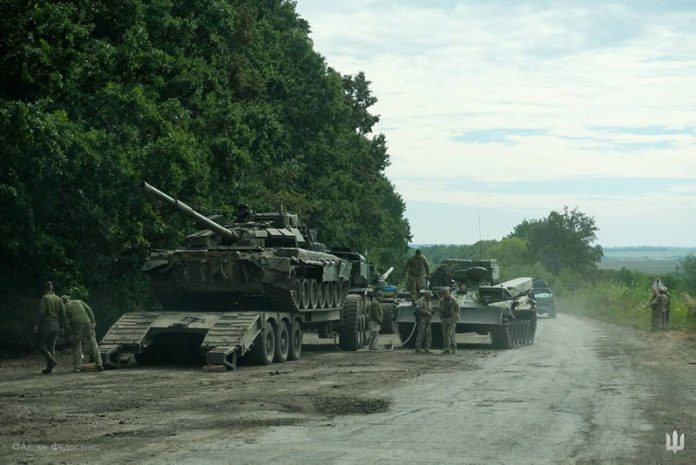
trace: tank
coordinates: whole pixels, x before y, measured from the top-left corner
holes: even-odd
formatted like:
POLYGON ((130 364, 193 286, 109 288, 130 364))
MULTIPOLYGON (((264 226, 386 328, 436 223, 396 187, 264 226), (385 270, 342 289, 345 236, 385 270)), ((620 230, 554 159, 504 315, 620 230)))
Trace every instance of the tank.
POLYGON ((185 244, 176 250, 154 250, 141 269, 151 277, 153 293, 165 311, 208 312, 225 312, 238 310, 300 312, 343 307, 352 265, 347 261, 325 252, 323 244, 315 241, 316 232, 300 222, 297 215, 281 211, 274 213, 254 213, 245 203, 236 208, 234 221, 222 224, 220 216, 207 217, 150 185, 143 182, 144 191, 194 220, 203 229, 187 236, 185 244))
MULTIPOLYGON (((476 333, 482 335, 489 335, 494 348, 507 349, 522 345, 533 344, 536 331, 536 305, 531 292, 533 280, 529 277, 523 277, 500 283, 500 270, 496 260, 473 260, 447 259, 432 273, 428 288, 432 291, 431 304, 435 311, 432 320, 432 342, 435 347, 442 346, 441 324, 437 310, 439 306, 439 295, 442 289, 449 288, 460 307, 456 329, 456 333, 476 333)), ((397 327, 401 341, 407 346, 413 346, 415 341, 416 306, 405 302, 397 307, 397 327)))

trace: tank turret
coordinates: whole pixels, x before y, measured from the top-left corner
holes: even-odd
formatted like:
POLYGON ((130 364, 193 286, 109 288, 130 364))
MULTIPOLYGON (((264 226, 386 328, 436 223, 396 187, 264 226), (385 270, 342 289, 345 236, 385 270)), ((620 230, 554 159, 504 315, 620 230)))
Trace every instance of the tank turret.
POLYGON ((148 184, 142 183, 146 192, 192 219, 203 229, 187 236, 187 243, 175 250, 156 250, 151 253, 142 269, 150 275, 154 293, 165 311, 219 311, 252 310, 295 311, 338 308, 342 307, 350 275, 350 262, 325 252, 324 245, 315 241, 316 232, 300 222, 298 216, 284 211, 269 213, 254 213, 245 203, 235 208, 235 220, 225 224, 219 215, 206 217, 189 206, 148 184))

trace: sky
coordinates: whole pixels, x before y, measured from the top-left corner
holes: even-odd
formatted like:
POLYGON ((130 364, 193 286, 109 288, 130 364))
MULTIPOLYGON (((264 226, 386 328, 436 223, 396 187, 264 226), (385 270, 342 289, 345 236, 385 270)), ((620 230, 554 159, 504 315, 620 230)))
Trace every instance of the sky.
POLYGON ((327 64, 342 74, 365 73, 377 102, 370 110, 381 117, 373 132, 386 135, 391 163, 385 172, 405 202, 414 244, 469 244, 481 239, 503 239, 523 220, 541 219, 568 206, 596 219, 597 243, 605 247, 626 246, 696 246, 696 1, 582 1, 330 0, 297 0, 297 13, 309 22, 314 49, 325 57, 327 64))

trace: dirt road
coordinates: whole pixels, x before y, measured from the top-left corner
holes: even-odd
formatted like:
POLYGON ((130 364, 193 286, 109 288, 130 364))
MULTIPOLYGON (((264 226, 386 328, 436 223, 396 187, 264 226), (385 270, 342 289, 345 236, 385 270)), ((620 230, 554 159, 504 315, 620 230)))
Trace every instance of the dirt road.
MULTIPOLYGON (((494 352, 481 336, 459 336, 460 346, 457 356, 415 355, 405 351, 341 353, 328 341, 309 338, 301 361, 263 367, 243 366, 236 373, 202 373, 198 367, 132 368, 101 373, 70 374, 67 356, 52 376, 37 375, 42 363, 36 357, 0 360, 0 463, 167 463, 392 464, 460 463, 483 464, 647 464, 696 463, 696 408, 693 401, 696 384, 696 340, 683 333, 646 334, 562 314, 557 320, 541 320, 536 344, 509 351, 494 352), (685 433, 685 449, 676 453, 665 451, 665 432, 685 433)), ((381 342, 395 341, 394 336, 383 336, 381 342)))

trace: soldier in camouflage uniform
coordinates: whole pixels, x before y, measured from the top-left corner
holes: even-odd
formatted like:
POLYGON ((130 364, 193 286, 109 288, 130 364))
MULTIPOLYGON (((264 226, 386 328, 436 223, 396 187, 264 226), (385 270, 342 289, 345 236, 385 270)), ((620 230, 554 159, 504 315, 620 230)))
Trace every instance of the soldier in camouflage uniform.
POLYGON ((456 341, 455 332, 456 324, 459 318, 459 304, 450 294, 449 289, 443 289, 441 292, 440 306, 439 308, 442 327, 443 339, 443 354, 456 354, 456 341))
POLYGON ((424 276, 427 277, 429 274, 429 264, 419 248, 413 256, 408 259, 405 265, 404 271, 411 297, 412 304, 416 304, 421 287, 421 282, 424 276))
POLYGON ((650 305, 652 313, 651 318, 652 331, 656 331, 664 329, 664 314, 667 306, 668 300, 664 289, 654 289, 654 296, 650 301, 650 305))
POLYGON ((381 305, 383 297, 383 291, 377 291, 373 300, 370 306, 368 318, 368 327, 370 331, 369 344, 369 350, 378 350, 377 341, 383 316, 383 311, 381 305))
POLYGON ((67 317, 73 344, 73 370, 80 373, 82 366, 82 341, 85 340, 88 344, 88 348, 91 358, 96 362, 98 372, 103 370, 102 361, 95 335, 94 329, 96 323, 93 311, 84 301, 76 299, 71 299, 66 295, 60 297, 65 305, 65 312, 67 317))
POLYGON ((664 290, 664 294, 666 298, 665 309, 663 315, 663 329, 667 330, 670 318, 671 302, 671 297, 668 288, 664 287, 663 290, 664 290))
POLYGON ((426 290, 422 291, 423 295, 419 300, 417 304, 417 315, 418 319, 417 326, 417 334, 415 346, 415 353, 430 353, 431 339, 432 339, 431 330, 431 326, 432 308, 430 303, 431 295, 431 291, 426 290))
POLYGON ((34 327, 34 332, 37 333, 37 343, 39 350, 46 360, 47 364, 46 368, 41 372, 44 374, 50 374, 57 363, 55 356, 55 346, 59 333, 62 334, 65 323, 65 310, 62 300, 58 296, 54 294, 52 281, 46 281, 44 288, 44 294, 40 302, 38 323, 34 327))

